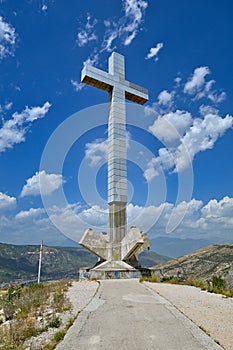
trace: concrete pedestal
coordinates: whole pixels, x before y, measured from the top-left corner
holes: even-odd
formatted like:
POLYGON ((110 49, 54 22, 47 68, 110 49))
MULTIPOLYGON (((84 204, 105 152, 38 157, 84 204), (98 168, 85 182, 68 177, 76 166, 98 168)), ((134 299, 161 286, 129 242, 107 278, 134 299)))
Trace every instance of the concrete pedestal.
POLYGON ((97 234, 91 229, 87 230, 79 243, 85 248, 92 252, 100 258, 97 264, 91 268, 83 268, 79 270, 79 279, 97 279, 120 278, 138 278, 142 275, 149 272, 141 267, 138 261, 138 255, 150 246, 150 241, 146 233, 142 232, 133 226, 121 242, 112 242, 108 234, 97 234))
POLYGON ((140 271, 134 268, 128 264, 122 261, 105 261, 94 267, 90 269, 80 269, 79 274, 79 278, 80 280, 87 279, 95 279, 99 280, 106 279, 118 279, 125 278, 123 279, 130 278, 139 278, 141 275, 140 271))

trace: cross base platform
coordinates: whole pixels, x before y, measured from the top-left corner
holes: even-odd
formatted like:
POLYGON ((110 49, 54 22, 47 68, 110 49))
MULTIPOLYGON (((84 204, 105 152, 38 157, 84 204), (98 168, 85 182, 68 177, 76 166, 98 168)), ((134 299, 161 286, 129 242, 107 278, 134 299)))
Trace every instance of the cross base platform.
POLYGON ((80 268, 79 273, 79 280, 94 279, 100 280, 111 279, 121 279, 140 278, 141 276, 146 277, 150 277, 151 273, 150 269, 144 268, 135 268, 123 261, 103 261, 105 262, 100 262, 95 266, 91 268, 80 268))

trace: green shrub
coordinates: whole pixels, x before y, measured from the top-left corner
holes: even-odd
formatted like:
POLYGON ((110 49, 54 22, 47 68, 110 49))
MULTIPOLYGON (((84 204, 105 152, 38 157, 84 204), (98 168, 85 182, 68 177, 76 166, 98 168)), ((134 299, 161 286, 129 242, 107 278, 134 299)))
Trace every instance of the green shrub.
POLYGON ((35 322, 31 321, 29 322, 27 322, 26 327, 23 328, 20 333, 21 333, 21 337, 20 335, 21 341, 23 341, 27 339, 33 337, 31 336, 36 336, 38 333, 39 332, 35 325, 35 322))
POLYGON ((201 279, 197 279, 196 282, 195 286, 201 289, 202 290, 206 290, 207 289, 207 285, 206 281, 205 281, 201 279))
POLYGON ((68 330, 73 324, 75 320, 74 316, 72 319, 71 317, 66 325, 66 329, 68 330))
POLYGON ((140 276, 139 281, 140 283, 149 281, 149 278, 144 276, 140 276))
POLYGON ((6 320, 10 320, 13 319, 15 313, 16 307, 16 306, 13 302, 12 300, 4 300, 3 303, 3 309, 4 315, 6 320))
POLYGON ((156 283, 159 282, 159 277, 157 275, 153 275, 150 279, 150 282, 156 283))
POLYGON ((168 276, 166 276, 162 277, 163 278, 159 281, 166 283, 169 282, 173 279, 175 278, 172 276, 166 277, 168 276))
POLYGON ((192 276, 190 276, 185 282, 184 280, 184 284, 191 285, 189 286, 193 286, 203 289, 201 290, 205 290, 207 289, 207 285, 206 281, 203 281, 205 280, 199 278, 199 279, 192 276))
POLYGON ((57 316, 53 318, 48 324, 48 326, 54 328, 58 328, 61 324, 61 319, 57 316))
POLYGON ((222 278, 219 276, 214 276, 216 275, 212 276, 212 280, 211 280, 213 288, 213 290, 217 290, 221 291, 226 288, 226 281, 222 278))
POLYGON ((57 342, 61 341, 64 337, 65 335, 65 331, 63 330, 61 331, 59 331, 54 334, 54 340, 57 342))
POLYGON ((225 290, 224 292, 223 290, 223 295, 227 297, 233 297, 233 290, 225 290))

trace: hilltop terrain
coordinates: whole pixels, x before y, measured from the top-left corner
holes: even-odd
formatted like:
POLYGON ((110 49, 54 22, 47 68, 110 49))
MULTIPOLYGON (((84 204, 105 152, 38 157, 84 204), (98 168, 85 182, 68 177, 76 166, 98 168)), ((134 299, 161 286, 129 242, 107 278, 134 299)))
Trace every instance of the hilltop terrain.
POLYGON ((171 260, 167 262, 153 267, 153 272, 161 277, 174 277, 186 279, 191 276, 198 278, 209 279, 214 275, 222 276, 224 278, 232 278, 233 272, 233 244, 220 244, 218 245, 213 245, 202 248, 194 252, 178 258, 171 260))

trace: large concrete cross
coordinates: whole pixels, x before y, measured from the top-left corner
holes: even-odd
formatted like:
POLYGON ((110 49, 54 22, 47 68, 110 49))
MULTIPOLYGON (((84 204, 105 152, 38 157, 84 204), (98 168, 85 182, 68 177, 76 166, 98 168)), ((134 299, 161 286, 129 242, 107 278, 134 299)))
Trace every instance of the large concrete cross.
MULTIPOLYGON (((81 81, 87 84, 108 92, 109 96, 108 134, 108 193, 109 215, 109 225, 110 233, 109 238, 110 248, 105 250, 108 251, 107 260, 122 260, 123 256, 118 248, 123 241, 126 234, 126 216, 127 194, 127 175, 126 152, 126 108, 125 101, 126 99, 143 105, 148 99, 148 91, 145 89, 130 82, 125 79, 125 67, 124 56, 117 53, 113 52, 109 59, 108 73, 92 66, 85 66, 82 71, 81 81), (114 253, 114 246, 116 248, 114 253)), ((104 259, 103 254, 97 254, 98 249, 93 248, 102 244, 100 242, 103 237, 99 239, 99 244, 96 240, 96 237, 92 236, 92 248, 86 244, 91 237, 91 233, 84 235, 80 243, 87 248, 104 259)))

